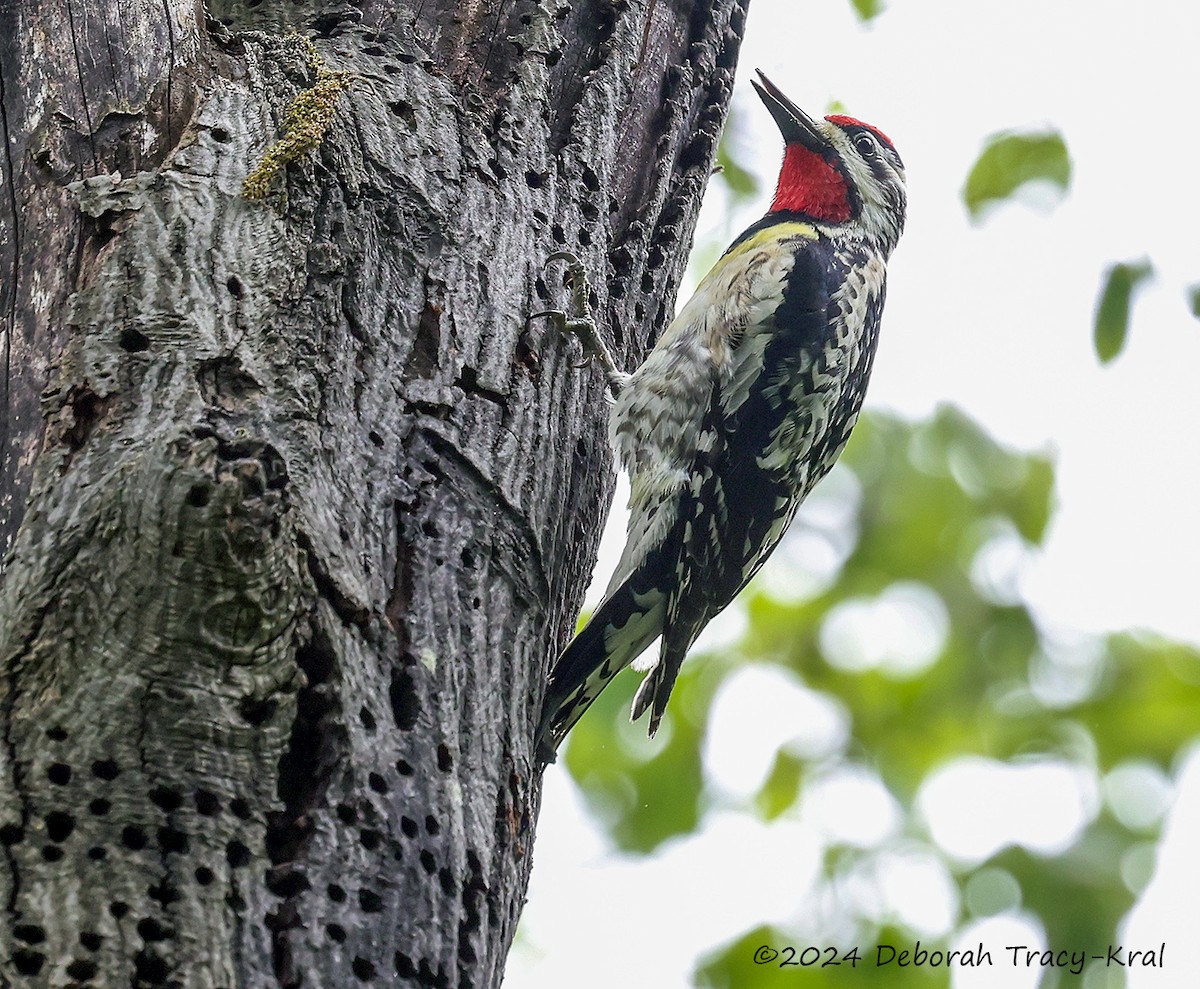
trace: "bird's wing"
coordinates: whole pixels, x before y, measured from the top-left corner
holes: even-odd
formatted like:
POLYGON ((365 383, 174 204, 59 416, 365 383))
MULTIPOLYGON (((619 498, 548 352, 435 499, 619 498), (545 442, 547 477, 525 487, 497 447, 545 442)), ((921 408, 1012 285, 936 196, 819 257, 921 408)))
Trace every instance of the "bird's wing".
POLYGON ((777 294, 763 305, 769 315, 745 326, 733 351, 728 369, 712 383, 699 441, 686 472, 686 483, 674 493, 669 513, 671 524, 659 548, 644 559, 662 568, 655 581, 669 590, 664 617, 662 648, 634 702, 634 718, 650 707, 652 732, 657 725, 686 652, 705 625, 731 602, 774 549, 815 477, 811 475, 813 447, 828 433, 828 415, 848 371, 845 357, 832 342, 831 255, 820 242, 791 247, 792 262, 777 294))
POLYGON ((625 549, 608 585, 608 594, 613 592, 644 562, 647 552, 663 544, 674 521, 674 501, 693 481, 693 465, 721 438, 724 420, 735 417, 757 382, 773 324, 773 316, 793 272, 797 250, 817 240, 816 230, 804 223, 774 224, 765 230, 753 227, 728 249, 700 285, 618 397, 612 420, 612 442, 630 478, 629 524, 625 549))
POLYGON ((684 637, 683 652, 703 623, 688 635, 679 612, 679 602, 698 601, 688 590, 693 579, 704 581, 704 559, 688 560, 688 546, 694 544, 707 556, 702 541, 692 539, 691 523, 712 524, 708 518, 680 518, 680 504, 700 496, 721 499, 732 468, 729 434, 746 410, 756 409, 756 391, 779 302, 795 263, 796 245, 816 241, 817 233, 809 224, 772 224, 770 230, 749 229, 721 258, 617 397, 612 419, 612 440, 631 479, 630 517, 626 545, 605 596, 587 624, 560 655, 552 672, 540 735, 557 744, 610 679, 646 649, 666 628, 669 603, 676 613, 673 635, 684 637), (677 578, 684 589, 671 591, 677 578))

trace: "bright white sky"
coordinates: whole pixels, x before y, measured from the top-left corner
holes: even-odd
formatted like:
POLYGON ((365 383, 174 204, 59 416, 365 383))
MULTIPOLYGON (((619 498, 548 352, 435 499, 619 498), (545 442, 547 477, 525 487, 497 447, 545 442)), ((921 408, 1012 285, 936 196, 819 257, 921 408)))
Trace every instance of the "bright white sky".
MULTIPOLYGON (((1022 587, 1044 624, 1063 633, 1142 627, 1200 643, 1200 441, 1200 324, 1187 310, 1185 288, 1200 281, 1200 127, 1200 5, 1186 0, 991 0, 896 0, 866 31, 860 27, 847 0, 753 0, 735 97, 746 143, 740 159, 764 175, 763 199, 734 221, 734 232, 763 213, 781 151, 778 134, 746 80, 759 66, 799 104, 818 113, 833 99, 893 137, 909 172, 909 221, 890 268, 887 310, 868 405, 916 418, 953 402, 1006 444, 1054 452, 1060 503, 1044 553, 1024 573, 1022 587), (1060 129, 1075 161, 1072 189, 1062 204, 1003 205, 976 227, 967 218, 958 193, 988 134, 1043 125, 1060 129), (1127 350, 1108 368, 1099 367, 1091 349, 1091 317, 1106 265, 1147 255, 1158 273, 1136 302, 1127 350)), ((529 899, 505 984, 512 987, 688 987, 695 960, 756 925, 798 917, 827 833, 843 834, 867 813, 880 821, 880 833, 857 836, 868 845, 888 838, 893 811, 869 779, 832 778, 807 795, 802 813, 765 827, 733 813, 709 814, 699 832, 646 859, 614 856, 561 768, 548 770, 529 899)), ((1131 989, 1197 985, 1200 866, 1200 753, 1176 771, 1183 778, 1155 879, 1130 921, 1129 939, 1168 946, 1167 969, 1131 980, 1131 989)), ((1003 818, 998 833, 973 831, 940 795, 985 777, 971 764, 951 766, 923 796, 922 809, 940 843, 969 858, 1007 839, 1047 848, 1071 839, 1103 794, 1064 765, 1047 765, 1024 781, 994 771, 978 800, 1009 791, 1048 798, 1042 818, 1003 818)), ((706 750, 706 771, 726 792, 751 791, 775 745, 795 735, 796 710, 837 727, 837 717, 797 683, 733 683, 706 750), (736 728, 754 719, 754 745, 736 728)), ((949 926, 954 900, 939 866, 917 851, 880 865, 887 904, 933 935, 949 926)), ((999 946, 1041 936, 1017 913, 969 934, 999 946)), ((1033 989, 1028 976, 999 968, 987 979, 956 981, 956 989, 1033 989)), ((700 240, 722 225, 723 208, 702 215, 700 240)), ((1138 782, 1148 793, 1167 784, 1148 776, 1138 782)))

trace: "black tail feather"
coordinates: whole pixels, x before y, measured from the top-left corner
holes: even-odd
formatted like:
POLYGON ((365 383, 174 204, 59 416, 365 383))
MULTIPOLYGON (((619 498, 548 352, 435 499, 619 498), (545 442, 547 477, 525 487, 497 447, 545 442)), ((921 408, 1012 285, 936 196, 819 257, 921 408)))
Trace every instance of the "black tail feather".
POLYGON ((655 590, 638 594, 627 581, 603 601, 586 625, 560 654, 551 672, 538 730, 537 749, 548 762, 568 732, 617 673, 635 659, 662 632, 663 595, 655 590))
POLYGON ((647 675, 634 698, 630 719, 635 721, 649 708, 650 714, 648 730, 651 738, 656 734, 681 667, 689 648, 703 626, 698 627, 675 624, 666 629, 658 663, 647 675))

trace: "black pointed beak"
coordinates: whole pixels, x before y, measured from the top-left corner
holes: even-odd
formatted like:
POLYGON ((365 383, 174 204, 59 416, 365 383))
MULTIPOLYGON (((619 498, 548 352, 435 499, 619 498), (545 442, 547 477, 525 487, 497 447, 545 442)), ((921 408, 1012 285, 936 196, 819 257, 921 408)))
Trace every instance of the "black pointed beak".
POLYGON ((828 150, 830 145, 818 127, 817 123, 783 94, 760 70, 756 70, 761 81, 751 80, 753 85, 777 123, 786 144, 799 144, 815 152, 822 152, 828 150))

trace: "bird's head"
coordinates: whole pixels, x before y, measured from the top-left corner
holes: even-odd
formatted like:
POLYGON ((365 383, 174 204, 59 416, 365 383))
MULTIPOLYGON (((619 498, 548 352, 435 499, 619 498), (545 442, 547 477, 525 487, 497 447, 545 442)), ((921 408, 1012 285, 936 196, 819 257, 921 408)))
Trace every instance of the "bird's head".
POLYGON ((753 85, 771 113, 785 138, 786 149, 772 210, 802 213, 822 223, 856 225, 866 236, 878 242, 886 255, 894 248, 905 223, 906 193, 904 165, 890 139, 875 127, 850 117, 834 114, 816 122, 792 102, 760 72, 753 85))

